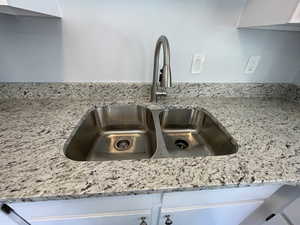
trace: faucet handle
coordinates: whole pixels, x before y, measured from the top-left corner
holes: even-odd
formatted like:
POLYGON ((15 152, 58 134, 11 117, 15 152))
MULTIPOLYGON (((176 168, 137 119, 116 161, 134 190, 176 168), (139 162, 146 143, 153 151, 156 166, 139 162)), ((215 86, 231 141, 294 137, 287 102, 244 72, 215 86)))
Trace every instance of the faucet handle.
POLYGON ((159 91, 156 92, 156 96, 166 96, 167 94, 167 92, 163 90, 159 91))

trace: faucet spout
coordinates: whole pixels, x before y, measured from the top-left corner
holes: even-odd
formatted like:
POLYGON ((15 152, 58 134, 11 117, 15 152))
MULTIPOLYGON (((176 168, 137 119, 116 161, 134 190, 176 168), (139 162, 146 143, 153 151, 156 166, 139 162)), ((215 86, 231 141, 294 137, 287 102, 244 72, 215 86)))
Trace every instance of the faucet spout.
POLYGON ((170 49, 169 42, 166 36, 161 36, 158 40, 156 44, 155 52, 154 57, 153 81, 152 85, 151 94, 151 102, 157 102, 157 97, 160 96, 165 96, 166 94, 166 88, 170 88, 172 85, 171 67, 170 64, 170 49), (159 61, 160 57, 161 49, 163 49, 163 66, 160 70, 159 68, 159 61), (162 90, 159 90, 159 86, 160 88, 162 90))

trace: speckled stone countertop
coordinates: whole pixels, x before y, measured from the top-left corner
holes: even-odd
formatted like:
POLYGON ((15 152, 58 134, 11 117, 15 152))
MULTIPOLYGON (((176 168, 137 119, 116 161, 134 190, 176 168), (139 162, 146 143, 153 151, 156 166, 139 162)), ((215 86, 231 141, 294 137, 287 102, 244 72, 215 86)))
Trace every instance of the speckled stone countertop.
MULTIPOLYGON (((172 97, 160 101, 159 106, 164 107, 180 105, 184 106, 205 108, 217 118, 237 141, 239 145, 239 152, 233 155, 198 158, 158 159, 153 160, 97 162, 75 162, 65 157, 62 151, 64 143, 85 112, 94 105, 108 104, 112 101, 93 98, 84 99, 68 98, 46 99, 0 99, 0 201, 8 202, 15 201, 33 201, 53 199, 63 199, 149 193, 171 191, 194 190, 279 183, 286 184, 300 184, 300 104, 280 99, 257 98, 191 97, 184 98, 172 97)), ((132 103, 147 105, 146 99, 134 100, 120 99, 112 104, 125 104, 132 103)))

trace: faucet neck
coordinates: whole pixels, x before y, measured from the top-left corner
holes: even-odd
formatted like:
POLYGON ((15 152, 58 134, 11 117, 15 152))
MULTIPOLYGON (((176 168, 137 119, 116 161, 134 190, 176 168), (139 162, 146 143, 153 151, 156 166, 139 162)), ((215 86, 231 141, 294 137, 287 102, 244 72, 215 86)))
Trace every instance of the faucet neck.
POLYGON ((151 94, 151 102, 155 101, 156 103, 157 99, 157 95, 166 95, 166 91, 157 92, 158 86, 163 87, 161 88, 171 87, 172 82, 171 79, 170 57, 170 48, 168 40, 165 36, 161 36, 158 40, 156 44, 155 50, 154 61, 153 80, 151 94), (161 50, 163 48, 163 67, 160 71, 159 66, 159 62, 161 50), (157 84, 159 83, 160 85, 157 84))
POLYGON ((163 55, 164 65, 170 65, 170 49, 169 42, 166 36, 161 36, 158 40, 156 45, 155 52, 155 62, 156 60, 158 64, 159 62, 159 58, 161 50, 161 46, 163 49, 163 55))

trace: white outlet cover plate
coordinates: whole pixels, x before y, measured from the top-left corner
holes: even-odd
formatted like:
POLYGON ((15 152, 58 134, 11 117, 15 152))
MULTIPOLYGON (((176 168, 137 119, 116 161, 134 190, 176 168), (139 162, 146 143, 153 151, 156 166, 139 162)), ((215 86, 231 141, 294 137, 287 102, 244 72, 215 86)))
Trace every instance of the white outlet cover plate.
POLYGON ((206 59, 206 55, 204 54, 194 54, 192 62, 192 74, 200 74, 202 72, 204 63, 206 59))
POLYGON ((260 62, 261 58, 261 56, 250 56, 244 72, 246 74, 253 74, 256 70, 260 62))

